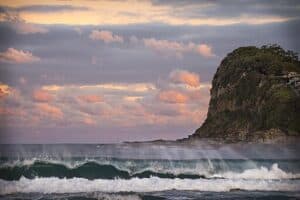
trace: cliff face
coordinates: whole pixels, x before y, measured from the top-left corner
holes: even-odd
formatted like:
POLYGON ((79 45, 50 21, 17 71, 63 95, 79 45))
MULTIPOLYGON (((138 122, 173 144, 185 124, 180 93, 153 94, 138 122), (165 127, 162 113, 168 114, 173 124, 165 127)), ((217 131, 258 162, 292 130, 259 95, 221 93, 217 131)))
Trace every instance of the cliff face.
POLYGON ((207 118, 203 124, 191 137, 204 138, 215 138, 227 141, 249 141, 272 138, 280 136, 300 136, 300 63, 296 54, 290 51, 285 51, 277 45, 258 47, 242 47, 235 50, 222 60, 213 79, 211 93, 211 98, 207 118))

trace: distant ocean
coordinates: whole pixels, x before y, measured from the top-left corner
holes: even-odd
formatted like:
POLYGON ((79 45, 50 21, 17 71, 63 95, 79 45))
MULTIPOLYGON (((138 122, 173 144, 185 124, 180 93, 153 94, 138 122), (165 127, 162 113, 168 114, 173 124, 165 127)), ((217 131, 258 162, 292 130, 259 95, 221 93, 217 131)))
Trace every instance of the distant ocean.
POLYGON ((295 145, 209 145, 205 144, 196 146, 171 145, 131 144, 65 144, 37 145, 0 145, 0 199, 99 199, 103 200, 120 199, 212 199, 300 199, 300 148, 295 145))

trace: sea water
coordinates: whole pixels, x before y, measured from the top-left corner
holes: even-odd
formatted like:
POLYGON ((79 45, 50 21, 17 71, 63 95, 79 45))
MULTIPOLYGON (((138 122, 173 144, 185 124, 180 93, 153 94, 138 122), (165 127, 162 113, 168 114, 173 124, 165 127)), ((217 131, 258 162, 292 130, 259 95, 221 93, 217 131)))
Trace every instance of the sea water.
POLYGON ((88 144, 6 145, 0 145, 0 199, 300 199, 300 158, 299 153, 300 148, 296 145, 239 144, 231 145, 209 145, 205 143, 196 145, 176 144, 129 143, 131 144, 88 144))

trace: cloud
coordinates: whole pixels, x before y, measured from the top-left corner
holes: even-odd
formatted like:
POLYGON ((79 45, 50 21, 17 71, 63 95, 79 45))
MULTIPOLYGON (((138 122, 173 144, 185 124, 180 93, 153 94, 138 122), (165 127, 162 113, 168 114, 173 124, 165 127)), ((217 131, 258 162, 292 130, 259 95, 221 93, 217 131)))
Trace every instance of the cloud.
POLYGON ((4 84, 3 85, 0 81, 0 99, 4 97, 5 97, 11 93, 11 89, 8 85, 4 84))
POLYGON ((156 23, 174 25, 190 25, 195 26, 200 25, 219 26, 237 24, 265 24, 270 23, 283 22, 299 18, 299 3, 293 0, 287 1, 282 1, 278 0, 274 2, 264 1, 237 2, 233 1, 224 3, 221 1, 184 1, 179 3, 175 1, 167 1, 164 3, 154 3, 150 1, 115 1, 93 1, 93 3, 84 3, 84 6, 79 6, 78 2, 70 1, 65 1, 61 6, 56 3, 47 3, 50 5, 32 5, 32 2, 22 2, 21 7, 15 7, 19 5, 17 3, 8 1, 2 4, 7 8, 15 12, 19 12, 20 14, 27 22, 39 24, 57 24, 80 25, 117 25, 140 24, 152 24, 156 23))
POLYGON ((129 92, 136 93, 145 93, 156 89, 155 85, 151 83, 105 83, 103 84, 83 84, 63 85, 46 85, 42 86, 43 91, 44 90, 51 91, 61 91, 76 90, 80 91, 80 90, 92 92, 92 91, 97 92, 105 93, 109 92, 113 93, 114 92, 118 92, 131 93, 129 92))
POLYGON ((154 0, 153 3, 157 6, 169 6, 173 8, 174 13, 176 13, 176 16, 185 18, 189 19, 204 18, 211 18, 215 17, 220 19, 220 21, 231 18, 236 19, 244 14, 251 16, 257 16, 259 19, 263 13, 267 19, 270 16, 278 16, 291 17, 298 16, 299 12, 299 2, 293 0, 279 1, 281 0, 267 1, 256 0, 244 2, 229 1, 225 2, 221 1, 196 1, 192 0, 184 1, 174 1, 154 0), (201 10, 201 12, 198 11, 201 10))
POLYGON ((160 101, 167 103, 173 103, 177 104, 182 103, 186 103, 188 100, 189 99, 188 96, 178 91, 172 90, 168 90, 164 91, 160 91, 157 96, 160 101))
POLYGON ((0 105, 0 115, 14 116, 19 117, 25 116, 26 112, 25 114, 25 111, 18 108, 17 108, 1 107, 0 105))
POLYGON ((103 102, 103 97, 98 95, 87 95, 83 96, 79 96, 79 100, 89 103, 94 103, 103 102))
POLYGON ((85 117, 82 121, 84 124, 89 125, 96 125, 97 124, 96 121, 89 117, 85 117))
POLYGON ((153 38, 145 38, 147 39, 143 39, 144 45, 147 47, 152 49, 160 54, 169 55, 175 55, 180 58, 182 57, 184 53, 196 53, 201 55, 205 57, 211 57, 215 54, 212 53, 212 47, 208 45, 204 44, 200 44, 198 45, 194 43, 191 42, 187 44, 175 41, 164 40, 160 40, 153 38))
POLYGON ((212 47, 206 44, 200 44, 199 46, 198 44, 197 50, 199 53, 200 54, 204 56, 205 57, 211 57, 215 55, 212 53, 212 47))
POLYGON ((12 28, 14 28, 15 29, 17 33, 22 34, 31 34, 40 33, 44 34, 42 33, 47 33, 48 31, 49 30, 41 26, 29 23, 23 22, 14 22, 12 23, 11 24, 12 28))
POLYGON ((44 90, 36 90, 38 91, 34 91, 33 95, 33 99, 36 101, 41 102, 48 102, 53 100, 53 96, 51 94, 44 90))
POLYGON ((141 96, 126 96, 122 98, 126 101, 133 101, 133 102, 143 99, 143 97, 141 96))
POLYGON ((116 35, 109 31, 103 31, 93 30, 91 34, 88 36, 93 40, 101 40, 105 42, 106 43, 116 42, 123 43, 123 41, 124 41, 122 36, 116 35))
POLYGON ((129 83, 125 84, 106 84, 84 85, 73 85, 47 86, 41 87, 50 92, 55 92, 56 96, 56 103, 67 103, 67 107, 64 106, 64 110, 68 117, 64 117, 72 124, 81 123, 87 125, 100 125, 111 126, 116 123, 119 127, 137 127, 148 124, 161 124, 184 123, 188 118, 186 114, 194 110, 194 106, 200 104, 199 98, 204 98, 198 94, 200 86, 196 88, 192 87, 189 89, 180 88, 180 84, 174 84, 169 88, 164 86, 161 88, 148 83, 129 83), (100 93, 104 96, 95 95, 100 93), (102 100, 105 95, 105 102, 102 100), (79 101, 72 101, 76 99, 79 101))
POLYGON ((12 29, 13 28, 17 33, 22 34, 26 34, 43 33, 47 33, 48 31, 49 30, 39 25, 32 23, 28 23, 19 16, 18 12, 17 12, 12 8, 6 8, 0 7, 0 23, 1 21, 6 22, 8 22, 12 29))
POLYGON ((56 119, 62 119, 63 117, 63 113, 60 108, 56 107, 57 106, 50 105, 46 103, 40 103, 36 105, 37 108, 40 113, 45 116, 49 116, 56 119))
POLYGON ((170 71, 168 79, 159 83, 157 89, 156 95, 154 101, 159 104, 159 102, 171 104, 178 104, 196 108, 197 106, 204 105, 207 107, 210 95, 209 90, 211 85, 206 83, 200 83, 200 79, 198 74, 184 70, 178 70, 170 71))
POLYGON ((154 38, 149 38, 147 39, 143 39, 144 45, 158 52, 158 53, 169 54, 174 54, 179 57, 181 57, 183 53, 191 50, 191 47, 188 46, 178 42, 165 40, 158 40, 154 38))
POLYGON ((63 89, 65 87, 58 85, 44 85, 46 86, 42 86, 43 91, 44 90, 51 91, 58 91, 63 89))
POLYGON ((208 88, 202 89, 190 90, 186 90, 183 88, 165 88, 167 89, 162 89, 158 91, 158 93, 156 97, 159 101, 164 103, 179 104, 193 104, 195 105, 204 103, 204 104, 208 103, 210 94, 208 88))
POLYGON ((17 121, 19 125, 30 127, 48 127, 63 126, 66 128, 79 127, 83 128, 88 127, 97 127, 97 130, 103 130, 104 127, 108 128, 113 127, 120 129, 125 127, 138 128, 151 125, 166 127, 174 124, 186 127, 191 127, 199 124, 202 120, 206 113, 207 105, 203 100, 205 98, 201 92, 201 86, 184 88, 185 84, 173 84, 166 74, 166 85, 162 86, 144 83, 80 85, 70 85, 42 86, 41 89, 34 92, 35 98, 28 98, 27 95, 19 98, 18 110, 25 114, 23 115, 17 115, 13 109, 13 104, 7 103, 6 98, 3 107, 7 108, 0 111, 5 115, 9 116, 11 124, 17 121), (101 103, 93 103, 96 102, 102 102, 98 94, 105 96, 105 102, 101 103), (55 99, 48 101, 48 94, 55 95, 55 99))
POLYGON ((198 74, 183 70, 176 70, 171 72, 169 77, 172 82, 176 83, 180 83, 188 85, 192 87, 199 87, 200 85, 200 79, 198 74))
POLYGON ((19 64, 22 63, 30 63, 35 62, 40 60, 41 59, 37 57, 32 54, 32 53, 28 51, 18 50, 13 48, 9 48, 4 52, 0 52, 0 62, 9 63, 19 64))
POLYGON ((13 7, 9 7, 8 9, 20 12, 30 12, 35 13, 33 12, 42 13, 48 13, 57 12, 74 11, 87 11, 91 10, 90 8, 82 6, 63 5, 28 5, 26 6, 22 6, 14 8, 13 7))

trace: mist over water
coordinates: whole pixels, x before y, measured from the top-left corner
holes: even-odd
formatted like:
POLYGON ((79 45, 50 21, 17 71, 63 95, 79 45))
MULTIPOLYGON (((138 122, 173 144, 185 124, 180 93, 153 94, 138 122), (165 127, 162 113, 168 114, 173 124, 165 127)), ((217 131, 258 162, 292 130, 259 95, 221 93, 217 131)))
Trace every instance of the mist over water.
POLYGON ((155 159, 174 160, 209 159, 297 159, 300 157, 298 154, 300 147, 298 147, 297 143, 287 144, 249 144, 245 143, 231 144, 210 144, 207 142, 200 142, 194 145, 177 143, 171 144, 134 143, 114 144, 14 144, 0 145, 0 157, 39 158, 71 158, 75 157, 98 158, 116 158, 139 159, 155 159))

